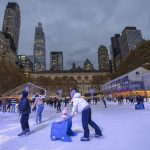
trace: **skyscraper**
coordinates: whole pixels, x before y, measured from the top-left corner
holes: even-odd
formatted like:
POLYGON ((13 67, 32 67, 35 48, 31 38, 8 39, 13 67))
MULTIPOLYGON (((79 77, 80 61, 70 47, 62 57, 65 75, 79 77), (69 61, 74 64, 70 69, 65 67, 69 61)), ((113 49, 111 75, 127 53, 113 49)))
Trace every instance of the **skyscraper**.
POLYGON ((16 61, 16 54, 11 50, 14 48, 12 48, 10 35, 3 33, 0 31, 0 60, 8 62, 15 63, 16 61))
POLYGON ((121 55, 124 60, 132 50, 136 49, 137 45, 141 43, 143 39, 142 38, 141 30, 136 29, 136 27, 126 27, 122 32, 122 34, 119 39, 120 47, 121 51, 121 55))
POLYGON ((33 64, 29 58, 25 55, 18 55, 17 58, 21 61, 22 65, 22 69, 24 73, 26 76, 30 76, 30 73, 33 72, 33 64))
POLYGON ((84 63, 84 65, 83 69, 86 70, 94 70, 94 69, 93 65, 89 59, 86 59, 84 63))
POLYGON ((50 70, 54 71, 55 70, 63 70, 63 53, 61 52, 50 52, 50 70))
POLYGON ((46 69, 46 63, 45 48, 45 35, 43 31, 42 23, 38 23, 38 25, 35 29, 35 33, 34 46, 33 54, 34 56, 34 71, 45 71, 46 69))
POLYGON ((20 28, 20 11, 19 6, 18 4, 13 2, 9 2, 6 7, 4 17, 2 31, 3 32, 10 35, 12 39, 15 46, 15 48, 13 50, 17 55, 18 51, 19 38, 20 28))
POLYGON ((109 64, 109 60, 108 49, 105 47, 107 46, 101 45, 100 46, 98 49, 98 56, 99 70, 102 72, 109 72, 110 71, 109 64))
POLYGON ((111 37, 111 44, 112 54, 113 60, 112 61, 115 71, 116 71, 119 66, 120 63, 122 59, 121 55, 121 51, 119 42, 120 34, 115 34, 115 36, 113 37, 111 37))

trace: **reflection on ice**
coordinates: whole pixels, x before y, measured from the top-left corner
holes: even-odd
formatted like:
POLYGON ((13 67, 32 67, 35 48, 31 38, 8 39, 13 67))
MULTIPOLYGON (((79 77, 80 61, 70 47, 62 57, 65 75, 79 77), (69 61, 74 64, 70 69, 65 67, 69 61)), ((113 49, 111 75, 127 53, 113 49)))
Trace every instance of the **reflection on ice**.
POLYGON ((10 127, 6 129, 0 130, 0 133, 4 133, 18 128, 21 126, 19 125, 18 125, 14 127, 10 127))
POLYGON ((9 141, 10 140, 14 139, 18 136, 12 136, 0 135, 0 145, 1 145, 9 141))

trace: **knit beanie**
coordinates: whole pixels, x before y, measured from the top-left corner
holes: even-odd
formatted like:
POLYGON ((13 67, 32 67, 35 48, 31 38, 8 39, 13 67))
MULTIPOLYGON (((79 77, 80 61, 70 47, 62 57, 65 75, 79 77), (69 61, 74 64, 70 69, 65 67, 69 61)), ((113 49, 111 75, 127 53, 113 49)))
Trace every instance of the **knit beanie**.
POLYGON ((70 93, 70 96, 71 98, 75 95, 76 91, 74 88, 70 93))

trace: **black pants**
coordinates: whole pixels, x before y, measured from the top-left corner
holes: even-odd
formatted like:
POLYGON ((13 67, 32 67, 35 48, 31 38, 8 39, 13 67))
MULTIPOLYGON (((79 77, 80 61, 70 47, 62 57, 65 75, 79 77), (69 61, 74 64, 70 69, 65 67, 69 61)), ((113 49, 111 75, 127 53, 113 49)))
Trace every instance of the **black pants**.
POLYGON ((21 117, 20 121, 23 132, 24 131, 27 129, 29 129, 29 123, 28 122, 29 118, 29 114, 22 114, 21 117))
POLYGON ((97 124, 93 121, 91 119, 91 108, 89 108, 82 111, 82 124, 84 131, 84 137, 88 138, 89 136, 89 129, 88 125, 89 125, 95 129, 95 133, 101 135, 102 134, 100 129, 97 124))
POLYGON ((61 112, 61 106, 59 105, 57 105, 57 111, 61 112))

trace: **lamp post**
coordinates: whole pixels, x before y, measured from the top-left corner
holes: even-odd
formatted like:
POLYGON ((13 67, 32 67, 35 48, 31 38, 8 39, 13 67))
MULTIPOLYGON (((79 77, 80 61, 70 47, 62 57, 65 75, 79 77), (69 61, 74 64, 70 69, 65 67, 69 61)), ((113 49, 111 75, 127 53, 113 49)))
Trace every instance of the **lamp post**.
POLYGON ((62 96, 62 92, 63 90, 62 89, 59 89, 57 90, 58 94, 60 100, 62 96))
POLYGON ((144 96, 146 99, 147 102, 147 94, 144 83, 144 79, 142 75, 141 76, 142 81, 141 79, 142 84, 142 88, 144 91, 144 96))
POLYGON ((93 96, 95 89, 94 88, 90 88, 89 91, 91 95, 91 99, 93 100, 93 96))

